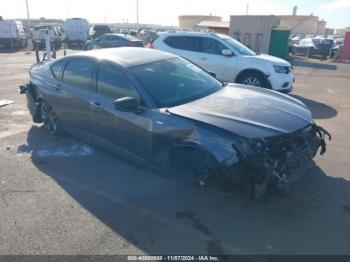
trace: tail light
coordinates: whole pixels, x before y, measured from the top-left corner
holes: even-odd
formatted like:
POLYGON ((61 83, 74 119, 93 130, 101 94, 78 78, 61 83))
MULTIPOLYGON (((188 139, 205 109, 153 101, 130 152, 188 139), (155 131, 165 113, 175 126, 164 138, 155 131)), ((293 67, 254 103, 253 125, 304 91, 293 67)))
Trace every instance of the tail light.
POLYGON ((20 29, 16 28, 16 34, 18 38, 19 36, 19 30, 20 29))
POLYGON ((129 46, 133 46, 133 43, 130 41, 128 41, 127 45, 129 46))
POLYGON ((150 43, 149 42, 146 46, 146 48, 148 48, 153 49, 153 45, 150 43))

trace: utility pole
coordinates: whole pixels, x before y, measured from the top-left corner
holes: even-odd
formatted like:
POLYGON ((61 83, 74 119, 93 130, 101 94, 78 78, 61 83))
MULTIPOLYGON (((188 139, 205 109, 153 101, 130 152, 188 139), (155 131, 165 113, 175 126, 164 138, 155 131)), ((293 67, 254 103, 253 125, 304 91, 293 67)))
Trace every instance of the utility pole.
POLYGON ((137 26, 139 23, 139 11, 138 0, 136 0, 136 14, 137 26))
POLYGON ((32 49, 31 33, 30 30, 30 17, 29 13, 28 0, 26 0, 26 4, 27 18, 27 49, 26 54, 30 54, 30 52, 32 49))
POLYGON ((246 8, 246 15, 248 15, 249 11, 249 3, 247 3, 246 8))

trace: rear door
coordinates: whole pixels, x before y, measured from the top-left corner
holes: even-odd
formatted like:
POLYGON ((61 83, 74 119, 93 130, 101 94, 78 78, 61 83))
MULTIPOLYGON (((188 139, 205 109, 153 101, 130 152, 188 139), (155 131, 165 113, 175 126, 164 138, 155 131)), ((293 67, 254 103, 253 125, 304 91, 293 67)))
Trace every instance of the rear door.
POLYGON ((96 63, 94 59, 86 57, 75 57, 70 59, 64 69, 61 86, 59 88, 62 97, 61 101, 60 110, 61 119, 65 128, 72 133, 86 137, 87 137, 91 134, 92 130, 90 107, 90 101, 95 92, 92 79, 96 68, 96 63))
POLYGON ((201 38, 199 37, 190 36, 176 35, 172 35, 164 39, 165 44, 169 46, 171 50, 165 50, 176 54, 185 58, 201 66, 200 52, 201 48, 201 38))
POLYGON ((148 110, 142 113, 126 112, 115 110, 113 102, 117 99, 125 97, 134 97, 138 99, 140 104, 142 104, 142 100, 136 90, 132 81, 123 69, 107 62, 101 62, 98 67, 96 79, 96 86, 97 94, 90 103, 94 128, 95 132, 99 137, 102 143, 108 144, 117 150, 139 160, 150 160, 152 149, 152 137, 151 132, 152 122, 148 116, 148 110))

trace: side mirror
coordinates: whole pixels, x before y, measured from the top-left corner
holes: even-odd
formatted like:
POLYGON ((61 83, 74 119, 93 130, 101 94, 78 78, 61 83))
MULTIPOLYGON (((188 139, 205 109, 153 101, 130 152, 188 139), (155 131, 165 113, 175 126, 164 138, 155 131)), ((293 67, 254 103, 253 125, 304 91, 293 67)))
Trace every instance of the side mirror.
POLYGON ((216 74, 213 72, 208 72, 208 74, 215 78, 216 78, 216 74))
POLYGON ((222 55, 225 56, 232 56, 233 54, 233 52, 229 49, 223 49, 222 51, 222 55))
POLYGON ((119 111, 134 112, 136 112, 138 109, 138 102, 136 98, 132 97, 124 97, 119 99, 118 99, 113 102, 115 109, 119 111))

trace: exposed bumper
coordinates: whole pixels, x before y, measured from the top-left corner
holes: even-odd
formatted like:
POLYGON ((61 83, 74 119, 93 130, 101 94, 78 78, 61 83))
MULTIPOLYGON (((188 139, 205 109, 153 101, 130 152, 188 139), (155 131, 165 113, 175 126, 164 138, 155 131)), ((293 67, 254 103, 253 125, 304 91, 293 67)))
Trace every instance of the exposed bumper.
POLYGON ((235 163, 230 167, 226 167, 226 176, 235 182, 240 182, 246 187, 248 184, 251 189, 250 195, 256 199, 259 199, 264 196, 268 185, 273 184, 279 187, 285 187, 295 182, 305 173, 304 171, 319 150, 321 155, 326 151, 326 146, 325 137, 327 136, 331 139, 330 133, 315 124, 312 124, 292 134, 284 136, 267 138, 262 146, 252 155, 248 157, 241 157, 240 161, 235 163))

